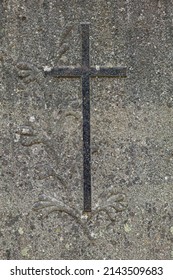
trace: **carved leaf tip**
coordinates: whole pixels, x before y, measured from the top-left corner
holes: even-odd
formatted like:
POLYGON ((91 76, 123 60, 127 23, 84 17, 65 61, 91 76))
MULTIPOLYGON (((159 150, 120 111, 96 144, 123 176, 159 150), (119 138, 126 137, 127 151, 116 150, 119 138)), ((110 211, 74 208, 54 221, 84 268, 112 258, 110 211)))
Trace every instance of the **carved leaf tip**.
POLYGON ((21 70, 31 70, 33 67, 33 65, 27 62, 18 62, 17 64, 17 68, 21 70))
POLYGON ((34 203, 32 207, 32 210, 37 211, 41 209, 42 209, 41 206, 40 201, 38 201, 34 203))
POLYGON ((121 193, 112 192, 108 197, 107 199, 103 204, 102 200, 97 207, 94 212, 94 214, 97 213, 102 212, 102 211, 106 213, 110 220, 115 221, 117 212, 121 212, 124 211, 127 207, 126 198, 125 194, 121 193))
POLYGON ((18 134, 26 136, 33 136, 34 134, 33 128, 30 126, 21 126, 17 131, 18 134))
POLYGON ((40 194, 38 197, 39 201, 49 201, 49 197, 44 194, 40 194))
POLYGON ((60 48, 58 52, 58 59, 60 59, 63 54, 67 51, 69 50, 69 45, 66 43, 64 43, 60 48))
POLYGON ((29 83, 36 80, 37 82, 39 79, 39 75, 41 71, 41 70, 32 64, 27 62, 18 62, 16 66, 17 70, 18 77, 22 79, 24 83, 28 84, 29 83))
POLYGON ((66 25, 62 33, 60 42, 59 46, 61 47, 63 44, 67 36, 70 35, 71 31, 72 33, 73 27, 72 23, 70 23, 66 25))
POLYGON ((35 202, 32 208, 35 211, 39 211, 45 208, 50 208, 55 207, 57 206, 58 208, 58 201, 55 199, 50 197, 43 194, 40 194, 38 197, 38 201, 35 202))

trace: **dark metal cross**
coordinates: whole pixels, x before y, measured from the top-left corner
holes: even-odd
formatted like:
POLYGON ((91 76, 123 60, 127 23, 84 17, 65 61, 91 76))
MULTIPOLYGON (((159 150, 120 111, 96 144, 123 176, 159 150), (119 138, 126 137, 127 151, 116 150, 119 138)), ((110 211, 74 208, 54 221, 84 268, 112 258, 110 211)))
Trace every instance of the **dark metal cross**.
POLYGON ((54 68, 50 71, 47 71, 46 74, 55 77, 77 78, 81 78, 82 84, 83 111, 83 182, 84 208, 84 212, 91 212, 91 165, 90 142, 90 77, 115 77, 119 78, 122 77, 126 77, 126 67, 114 67, 110 68, 104 67, 94 67, 90 66, 89 55, 89 23, 81 23, 82 47, 82 60, 81 67, 60 67, 54 68))

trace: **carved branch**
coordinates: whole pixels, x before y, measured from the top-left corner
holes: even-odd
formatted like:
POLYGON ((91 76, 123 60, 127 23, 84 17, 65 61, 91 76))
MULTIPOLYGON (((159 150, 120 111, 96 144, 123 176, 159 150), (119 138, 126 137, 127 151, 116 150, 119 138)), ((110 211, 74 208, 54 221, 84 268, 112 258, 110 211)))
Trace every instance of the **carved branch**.
POLYGON ((85 223, 83 222, 82 221, 80 212, 76 209, 68 206, 61 201, 56 199, 57 198, 51 197, 43 194, 41 195, 40 195, 37 202, 35 204, 34 202, 33 209, 35 211, 39 211, 45 209, 47 214, 43 215, 43 219, 44 218, 50 214, 57 211, 58 212, 63 212, 67 214, 73 218, 83 229, 85 234, 86 234, 89 239, 89 240, 93 241, 93 238, 89 232, 87 227, 85 223))
POLYGON ((40 79, 42 75, 43 77, 43 71, 32 64, 31 64, 27 62, 19 62, 17 65, 17 71, 19 78, 20 78, 24 81, 23 82, 27 84, 31 82, 36 81, 38 83, 40 83, 40 79))
POLYGON ((125 200, 126 198, 125 194, 121 193, 113 192, 108 196, 107 200, 105 197, 105 202, 101 201, 100 200, 99 204, 94 210, 92 214, 92 217, 100 212, 105 212, 110 220, 113 221, 115 221, 116 217, 116 213, 124 211, 127 207, 127 204, 125 200))
POLYGON ((59 45, 60 47, 64 44, 66 39, 72 32, 73 28, 73 24, 72 23, 68 23, 65 27, 63 31, 61 36, 59 45))

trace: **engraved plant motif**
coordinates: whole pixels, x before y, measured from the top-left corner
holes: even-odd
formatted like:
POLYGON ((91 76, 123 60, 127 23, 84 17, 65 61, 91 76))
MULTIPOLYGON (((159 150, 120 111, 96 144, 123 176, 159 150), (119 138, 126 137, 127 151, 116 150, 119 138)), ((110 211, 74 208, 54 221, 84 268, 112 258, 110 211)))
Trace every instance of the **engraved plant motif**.
POLYGON ((80 214, 82 213, 76 209, 71 207, 54 197, 45 195, 43 194, 38 197, 38 201, 33 205, 33 210, 36 211, 40 211, 44 209, 45 209, 45 213, 43 216, 43 218, 54 212, 58 211, 59 212, 63 212, 69 215, 76 220, 77 223, 82 227, 84 232, 90 240, 94 240, 94 238, 91 234, 88 229, 88 225, 91 220, 95 215, 100 213, 101 212, 105 212, 107 215, 110 221, 113 222, 116 220, 116 214, 125 210, 127 206, 126 202, 125 201, 125 195, 121 193, 112 192, 108 197, 104 199, 104 204, 102 200, 99 201, 98 205, 94 208, 92 212, 84 213, 84 215, 80 214))
POLYGON ((67 37, 69 38, 70 35, 72 35, 73 28, 73 24, 72 23, 68 23, 70 24, 67 24, 62 32, 59 43, 57 56, 57 60, 59 61, 64 54, 68 51, 70 47, 68 42, 66 42, 67 37))
MULTIPOLYGON (((16 66, 17 66, 17 73, 20 79, 22 79, 25 84, 36 81, 39 84, 42 77, 43 75, 44 77, 44 71, 50 71, 48 70, 52 68, 50 66, 38 67, 30 63, 26 62, 18 62, 16 66)), ((57 47, 56 61, 59 61, 62 57, 69 49, 70 47, 68 42, 66 42, 67 36, 68 38, 71 34, 72 36, 73 27, 72 23, 68 23, 63 30, 61 35, 60 38, 59 43, 57 47)))
MULTIPOLYGON (((91 234, 88 226, 92 219, 102 212, 104 212, 107 216, 110 221, 113 222, 116 220, 117 213, 124 211, 127 207, 126 198, 125 194, 118 192, 113 189, 108 189, 102 193, 99 198, 97 204, 93 208, 92 212, 82 214, 82 211, 70 206, 66 203, 65 203, 60 199, 54 196, 50 196, 43 194, 39 195, 38 199, 33 206, 33 210, 42 213, 42 217, 44 218, 54 212, 61 212, 65 213, 70 216, 82 227, 84 232, 89 239, 89 240, 93 240, 94 238, 91 234)), ((23 126, 18 129, 17 133, 20 134, 20 143, 24 146, 29 147, 36 144, 42 144, 46 147, 44 148, 49 150, 49 154, 54 155, 55 153, 50 142, 50 139, 46 139, 45 135, 43 136, 35 131, 33 127, 29 126, 23 126), (51 147, 52 153, 50 150, 51 147)), ((54 176, 60 182, 62 186, 66 186, 65 179, 56 170, 52 169, 53 170, 49 170, 49 174, 46 176, 54 176)), ((40 170, 36 170, 39 172, 40 176, 44 176, 40 170)), ((71 113, 66 113, 67 116, 71 113)))
POLYGON ((17 65, 17 70, 19 78, 22 79, 25 84, 27 84, 31 82, 35 81, 39 83, 40 79, 43 74, 42 73, 42 69, 35 66, 34 65, 27 62, 19 62, 17 65))
MULTIPOLYGON (((18 128, 16 132, 19 136, 20 134, 20 142, 22 146, 29 147, 40 144, 44 145, 45 150, 46 150, 51 157, 56 161, 57 160, 56 153, 53 147, 53 143, 52 143, 50 138, 46 135, 41 132, 36 131, 33 126, 22 126, 18 128)), ((38 175, 39 179, 43 179, 51 176, 55 178, 62 186, 67 187, 66 184, 66 182, 62 175, 57 171, 52 168, 51 171, 49 167, 49 171, 48 174, 44 174, 44 172, 41 172, 40 168, 38 166, 36 172, 36 173, 40 173, 38 175)))

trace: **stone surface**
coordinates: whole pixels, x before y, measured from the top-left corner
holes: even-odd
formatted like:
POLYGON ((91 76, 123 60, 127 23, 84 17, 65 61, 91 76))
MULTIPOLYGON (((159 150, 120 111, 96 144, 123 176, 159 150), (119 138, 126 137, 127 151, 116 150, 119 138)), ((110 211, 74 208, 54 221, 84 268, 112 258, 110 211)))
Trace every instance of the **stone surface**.
POLYGON ((171 259, 173 248, 173 144, 173 100, 172 96, 173 82, 173 1, 164 0, 144 1, 132 0, 62 1, 48 0, 30 1, 16 0, 0 1, 0 65, 1 69, 0 108, 0 179, 0 259, 171 259), (82 106, 81 83, 79 79, 58 79, 44 76, 44 71, 48 71, 55 66, 81 65, 81 46, 80 25, 82 21, 90 22, 90 48, 91 65, 104 66, 127 66, 129 76, 125 79, 97 78, 91 80, 91 126, 93 210, 91 216, 83 215, 82 164, 82 106))

